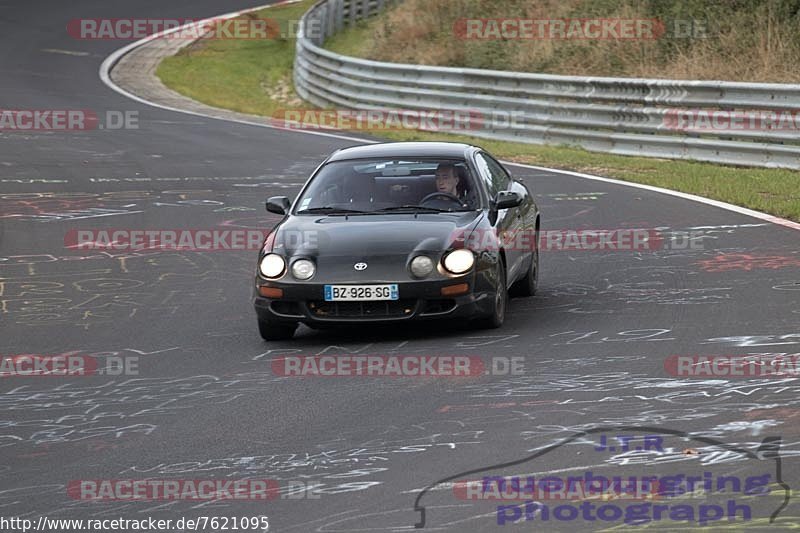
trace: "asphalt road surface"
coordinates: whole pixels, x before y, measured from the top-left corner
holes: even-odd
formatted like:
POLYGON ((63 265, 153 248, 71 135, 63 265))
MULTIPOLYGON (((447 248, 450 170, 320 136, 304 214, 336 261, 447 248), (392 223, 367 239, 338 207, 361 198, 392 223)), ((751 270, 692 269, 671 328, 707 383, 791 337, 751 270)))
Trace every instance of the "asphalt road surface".
MULTIPOLYGON (((225 122, 156 109, 124 98, 100 83, 98 65, 124 41, 79 41, 66 34, 66 22, 79 17, 205 17, 254 5, 244 0, 0 2, 0 108, 138 112, 138 129, 65 132, 0 132, 0 351, 4 356, 77 352, 109 364, 128 361, 125 375, 0 378, 0 517, 94 519, 269 517, 270 531, 413 531, 425 507, 425 529, 456 531, 540 529, 571 531, 620 527, 624 523, 611 505, 600 519, 563 509, 558 516, 534 513, 524 501, 470 501, 442 480, 499 475, 648 475, 733 476, 742 483, 731 499, 752 505, 752 526, 773 531, 798 523, 799 510, 778 480, 778 462, 785 485, 800 486, 800 393, 796 378, 673 377, 664 366, 669 355, 790 354, 800 352, 800 242, 797 231, 722 209, 635 188, 520 167, 510 169, 532 189, 543 213, 543 230, 657 228, 667 239, 660 250, 544 250, 538 296, 512 300, 506 325, 500 330, 474 330, 460 324, 315 331, 302 327, 293 341, 266 343, 259 337, 250 298, 255 251, 102 253, 65 248, 69 230, 108 228, 269 228, 277 219, 262 209, 268 195, 293 195, 326 154, 355 142, 225 122), (273 371, 273 362, 284 355, 463 355, 480 357, 494 373, 472 377, 281 377, 273 371), (270 480, 283 488, 273 500, 84 500, 67 489, 78 480, 270 480), (621 434, 637 436, 628 450, 595 448, 621 434), (744 494, 746 483, 767 475, 769 495, 744 494), (501 375, 510 358, 520 358, 525 372, 501 375), (541 454, 547 447, 596 427, 601 429, 541 454), (772 526, 767 519, 781 508, 772 526)), ((646 527, 687 527, 666 511, 646 527)), ((681 500, 698 518, 705 499, 681 500)), ((206 523, 204 531, 223 531, 223 525, 206 523)))

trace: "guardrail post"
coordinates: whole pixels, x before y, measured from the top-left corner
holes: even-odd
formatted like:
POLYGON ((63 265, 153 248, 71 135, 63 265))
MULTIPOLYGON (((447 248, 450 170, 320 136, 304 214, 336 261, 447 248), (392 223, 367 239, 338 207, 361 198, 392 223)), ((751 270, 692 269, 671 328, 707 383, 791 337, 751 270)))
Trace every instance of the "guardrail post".
POLYGON ((349 21, 349 25, 351 28, 354 27, 357 19, 358 5, 358 0, 350 0, 349 21))
POLYGON ((335 26, 335 31, 339 31, 343 28, 344 24, 344 0, 332 0, 335 4, 336 21, 335 26))
POLYGON ((335 4, 331 2, 327 4, 328 10, 326 21, 326 28, 324 34, 326 39, 334 34, 336 31, 335 24, 336 26, 336 13, 337 9, 335 4))
POLYGON ((317 31, 311 33, 314 35, 313 42, 318 46, 322 46, 327 38, 328 37, 325 33, 325 27, 324 22, 326 19, 329 8, 327 4, 323 4, 315 14, 315 27, 317 31))

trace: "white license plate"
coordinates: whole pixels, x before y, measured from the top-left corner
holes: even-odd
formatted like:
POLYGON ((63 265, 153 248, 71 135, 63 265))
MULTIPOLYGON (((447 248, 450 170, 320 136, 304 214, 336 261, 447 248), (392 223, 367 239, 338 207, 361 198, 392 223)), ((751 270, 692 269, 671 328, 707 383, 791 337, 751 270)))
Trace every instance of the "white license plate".
POLYGON ((386 284, 384 285, 324 285, 324 295, 325 301, 367 301, 398 300, 398 284, 386 284))

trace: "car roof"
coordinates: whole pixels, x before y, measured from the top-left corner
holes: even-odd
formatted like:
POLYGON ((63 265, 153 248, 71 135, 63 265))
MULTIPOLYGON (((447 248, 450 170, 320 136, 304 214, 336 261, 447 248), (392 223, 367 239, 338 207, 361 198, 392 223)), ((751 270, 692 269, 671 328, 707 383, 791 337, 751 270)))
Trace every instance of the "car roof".
POLYGON ((443 142, 391 142, 365 145, 347 148, 337 151, 329 157, 328 161, 338 161, 354 159, 392 157, 435 157, 465 159, 468 150, 476 148, 468 144, 443 142))

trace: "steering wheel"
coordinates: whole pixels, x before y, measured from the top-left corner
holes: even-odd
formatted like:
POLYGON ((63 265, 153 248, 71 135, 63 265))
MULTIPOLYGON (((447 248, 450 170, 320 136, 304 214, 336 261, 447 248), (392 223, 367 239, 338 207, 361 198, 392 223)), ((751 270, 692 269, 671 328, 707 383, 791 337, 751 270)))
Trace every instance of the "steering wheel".
POLYGON ((462 201, 458 197, 454 195, 449 193, 436 191, 427 195, 420 200, 420 204, 423 204, 430 200, 437 198, 443 198, 451 201, 456 202, 460 205, 464 205, 462 201))

